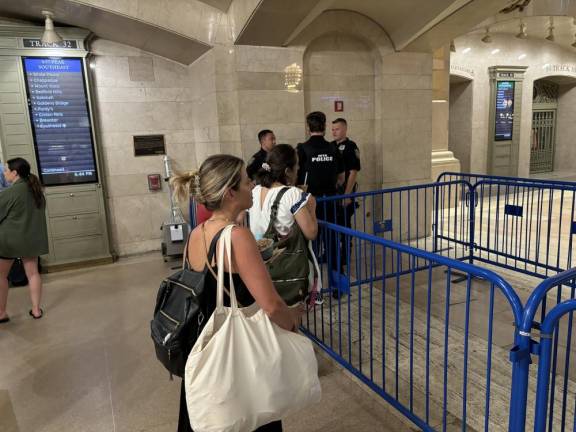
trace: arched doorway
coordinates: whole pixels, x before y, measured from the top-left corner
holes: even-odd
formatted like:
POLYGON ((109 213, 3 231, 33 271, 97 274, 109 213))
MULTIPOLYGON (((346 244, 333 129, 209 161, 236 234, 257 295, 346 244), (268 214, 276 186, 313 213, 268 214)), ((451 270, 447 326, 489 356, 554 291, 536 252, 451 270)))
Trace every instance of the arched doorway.
POLYGON ((362 169, 359 184, 362 190, 377 189, 382 184, 381 171, 378 166, 379 157, 375 138, 376 128, 375 84, 377 61, 372 49, 362 40, 350 35, 339 33, 329 33, 314 40, 308 45, 304 57, 304 95, 306 112, 319 110, 327 115, 327 128, 326 139, 331 141, 330 125, 334 119, 341 117, 347 119, 349 137, 358 144, 361 153, 362 169), (336 102, 343 102, 343 111, 337 111, 336 102))
POLYGON ((534 81, 532 108, 532 120, 530 140, 530 173, 542 173, 556 171, 573 171, 576 167, 576 151, 573 143, 573 139, 576 129, 574 118, 574 106, 576 106, 576 78, 564 76, 549 76, 534 81))

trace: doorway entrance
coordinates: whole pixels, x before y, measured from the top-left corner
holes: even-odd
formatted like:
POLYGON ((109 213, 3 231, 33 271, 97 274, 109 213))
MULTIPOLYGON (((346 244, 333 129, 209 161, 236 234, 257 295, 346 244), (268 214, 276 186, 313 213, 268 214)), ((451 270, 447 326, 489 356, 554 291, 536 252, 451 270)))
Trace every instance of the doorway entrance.
POLYGON ((554 155, 556 139, 556 121, 557 115, 559 87, 556 83, 544 80, 538 80, 534 82, 533 101, 531 142, 530 173, 552 172, 554 168, 554 155))

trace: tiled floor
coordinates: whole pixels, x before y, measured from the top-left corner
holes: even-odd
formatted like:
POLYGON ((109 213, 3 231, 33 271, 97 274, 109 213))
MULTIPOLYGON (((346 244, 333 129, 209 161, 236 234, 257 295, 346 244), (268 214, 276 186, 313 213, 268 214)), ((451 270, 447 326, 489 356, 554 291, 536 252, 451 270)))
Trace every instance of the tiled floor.
MULTIPOLYGON (((10 289, 9 310, 12 322, 0 326, 0 432, 175 432, 178 411, 179 381, 171 381, 155 357, 148 327, 158 285, 161 279, 171 271, 158 254, 121 261, 112 265, 45 275, 45 318, 36 322, 27 315, 28 307, 27 287, 10 289)), ((347 431, 406 431, 411 430, 385 404, 353 381, 330 361, 320 356, 320 369, 324 396, 321 403, 285 420, 285 430, 294 432, 347 431)))

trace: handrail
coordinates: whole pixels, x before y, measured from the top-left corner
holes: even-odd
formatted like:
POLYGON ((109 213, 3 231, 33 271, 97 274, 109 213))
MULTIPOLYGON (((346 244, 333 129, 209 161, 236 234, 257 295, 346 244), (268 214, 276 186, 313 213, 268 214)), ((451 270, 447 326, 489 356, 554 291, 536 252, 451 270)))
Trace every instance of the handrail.
MULTIPOLYGON (((565 181, 559 180, 553 180, 539 179, 518 177, 504 176, 499 176, 484 174, 469 173, 453 172, 449 171, 447 172, 442 172, 437 178, 436 182, 441 182, 441 178, 445 176, 457 176, 473 178, 477 179, 481 178, 489 180, 494 179, 494 180, 511 181, 527 183, 537 183, 553 185, 569 185, 575 186, 576 182, 565 181)), ((446 182, 443 179, 442 182, 446 182)))
POLYGON ((495 180, 487 179, 485 180, 481 180, 474 184, 471 188, 477 189, 481 185, 493 185, 513 187, 521 188, 524 187, 528 187, 536 189, 549 189, 550 187, 554 187, 554 190, 561 191, 576 191, 576 183, 569 182, 565 182, 565 184, 541 183, 519 183, 512 180, 508 181, 504 180, 495 180))
POLYGON ((531 294, 526 302, 521 323, 520 330, 527 333, 530 333, 536 313, 540 304, 550 290, 557 286, 573 280, 576 278, 576 266, 542 281, 531 294))
POLYGON ((487 269, 478 267, 471 264, 419 249, 403 244, 347 228, 342 226, 319 220, 319 226, 324 226, 334 231, 374 243, 392 249, 443 265, 477 277, 492 281, 500 290, 510 303, 513 312, 516 325, 518 325, 522 316, 522 304, 520 299, 509 283, 499 275, 487 269))
POLYGON ((453 180, 455 181, 439 182, 404 186, 393 188, 383 188, 378 190, 363 192, 357 192, 348 194, 334 195, 316 197, 317 202, 323 202, 341 200, 341 199, 356 198, 379 195, 379 194, 386 193, 400 192, 404 191, 445 186, 456 185, 466 185, 471 187, 470 183, 464 180, 453 180))

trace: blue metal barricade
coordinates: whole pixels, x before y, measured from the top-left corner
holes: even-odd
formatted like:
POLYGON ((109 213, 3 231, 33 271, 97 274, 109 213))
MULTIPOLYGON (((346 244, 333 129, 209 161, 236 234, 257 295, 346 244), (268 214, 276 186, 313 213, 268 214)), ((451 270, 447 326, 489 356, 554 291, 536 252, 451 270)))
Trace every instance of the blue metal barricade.
POLYGON ((575 183, 561 184, 519 182, 496 180, 481 180, 473 185, 475 201, 473 259, 541 278, 545 278, 569 268, 574 261, 573 240, 576 229, 575 213, 576 187, 575 183))
POLYGON ((512 343, 522 312, 521 301, 509 284, 499 276, 486 269, 369 234, 321 221, 319 234, 326 246, 328 257, 320 268, 326 295, 304 316, 303 331, 339 363, 423 430, 448 430, 457 423, 462 430, 506 430, 509 410, 508 402, 512 379, 512 370, 505 345, 512 343), (509 329, 509 342, 495 340, 494 327, 509 329), (456 284, 452 281, 456 273, 463 274, 465 283, 456 284), (364 254, 361 261, 355 259, 354 246, 364 254), (332 242, 340 242, 340 247, 333 247, 332 242))
MULTIPOLYGON (((470 225, 471 212, 469 203, 470 197, 470 186, 466 181, 457 180, 450 182, 425 184, 385 189, 374 191, 318 198, 319 219, 366 233, 373 234, 396 242, 410 245, 425 251, 434 252, 457 259, 468 259, 470 255, 470 225)), ((358 258, 363 254, 356 250, 358 258)))
POLYGON ((536 287, 527 300, 524 308, 517 338, 517 343, 510 353, 514 365, 511 407, 511 431, 535 430, 539 432, 566 430, 566 423, 570 421, 569 429, 573 430, 576 425, 574 391, 574 371, 570 369, 570 363, 572 351, 572 336, 573 312, 576 308, 575 294, 576 288, 576 267, 544 280, 536 287), (530 371, 537 365, 531 359, 539 355, 536 385, 530 371), (561 329, 558 321, 566 314, 570 316, 561 329), (532 412, 530 402, 535 404, 532 412), (568 405, 568 397, 573 398, 568 405), (560 409, 555 408, 560 404, 560 409))

